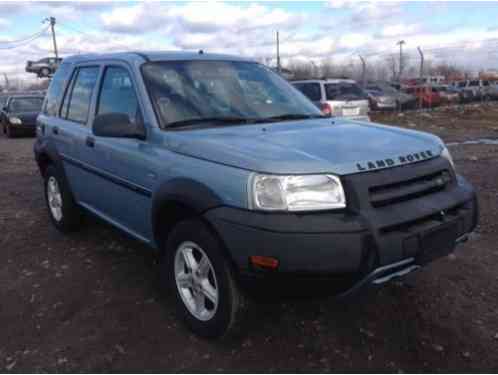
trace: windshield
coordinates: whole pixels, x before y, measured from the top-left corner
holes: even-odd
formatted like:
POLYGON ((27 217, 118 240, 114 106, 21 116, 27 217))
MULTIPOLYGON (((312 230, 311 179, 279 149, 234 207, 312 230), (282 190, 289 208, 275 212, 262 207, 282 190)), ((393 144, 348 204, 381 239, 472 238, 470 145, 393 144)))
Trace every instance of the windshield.
POLYGON ((345 83, 330 83, 325 85, 326 96, 327 100, 357 100, 366 99, 366 96, 362 89, 355 83, 345 83))
POLYGON ((31 98, 16 98, 12 100, 9 106, 12 112, 39 112, 41 109, 43 101, 43 98, 39 97, 35 97, 31 98))
POLYGON ((166 128, 175 124, 189 124, 205 122, 215 123, 219 119, 230 120, 221 124, 235 123, 239 120, 250 119, 259 120, 270 118, 301 115, 310 117, 321 116, 320 110, 302 94, 283 79, 262 65, 249 62, 215 61, 170 61, 150 63, 143 66, 143 76, 157 114, 161 127, 166 128))

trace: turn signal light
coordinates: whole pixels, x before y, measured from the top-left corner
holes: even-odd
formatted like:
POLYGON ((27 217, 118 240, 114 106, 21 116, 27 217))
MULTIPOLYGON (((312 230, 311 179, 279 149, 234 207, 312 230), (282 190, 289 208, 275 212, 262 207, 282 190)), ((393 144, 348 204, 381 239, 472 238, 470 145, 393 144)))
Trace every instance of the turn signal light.
POLYGON ((276 258, 264 256, 250 256, 250 261, 252 265, 257 267, 259 268, 270 269, 274 269, 278 268, 279 262, 276 258))

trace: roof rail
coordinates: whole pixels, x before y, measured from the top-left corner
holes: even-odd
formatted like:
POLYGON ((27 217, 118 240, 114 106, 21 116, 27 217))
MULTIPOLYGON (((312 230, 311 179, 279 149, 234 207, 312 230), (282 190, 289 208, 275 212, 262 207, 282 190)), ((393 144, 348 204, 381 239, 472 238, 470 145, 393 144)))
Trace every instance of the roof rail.
POLYGON ((143 53, 139 52, 131 52, 143 58, 146 62, 150 62, 150 60, 148 56, 143 53))

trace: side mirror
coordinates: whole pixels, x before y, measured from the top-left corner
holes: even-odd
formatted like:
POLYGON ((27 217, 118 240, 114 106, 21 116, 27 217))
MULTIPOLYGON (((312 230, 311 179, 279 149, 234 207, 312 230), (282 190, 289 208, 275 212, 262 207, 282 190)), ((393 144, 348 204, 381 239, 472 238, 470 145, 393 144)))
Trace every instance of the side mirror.
POLYGON ((101 137, 124 138, 130 138, 145 139, 145 131, 142 125, 132 123, 128 115, 121 113, 107 113, 95 117, 93 124, 93 134, 101 137))

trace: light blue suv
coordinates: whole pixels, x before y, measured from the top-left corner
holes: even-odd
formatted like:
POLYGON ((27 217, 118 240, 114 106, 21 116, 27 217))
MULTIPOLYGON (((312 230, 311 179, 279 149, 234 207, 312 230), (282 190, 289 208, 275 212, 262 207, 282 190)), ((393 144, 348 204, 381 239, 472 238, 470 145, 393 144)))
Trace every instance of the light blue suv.
POLYGON ((44 182, 48 211, 53 224, 64 233, 79 228, 84 212, 96 215, 157 250, 162 260, 160 270, 164 284, 173 289, 180 315, 198 335, 217 337, 229 332, 249 295, 319 291, 347 296, 367 286, 377 285, 408 273, 452 251, 457 243, 465 240, 477 223, 477 202, 473 188, 455 172, 451 157, 441 140, 433 135, 363 122, 325 117, 306 97, 267 67, 244 58, 198 52, 130 53, 77 56, 65 59, 52 80, 38 122, 34 151, 44 182))

